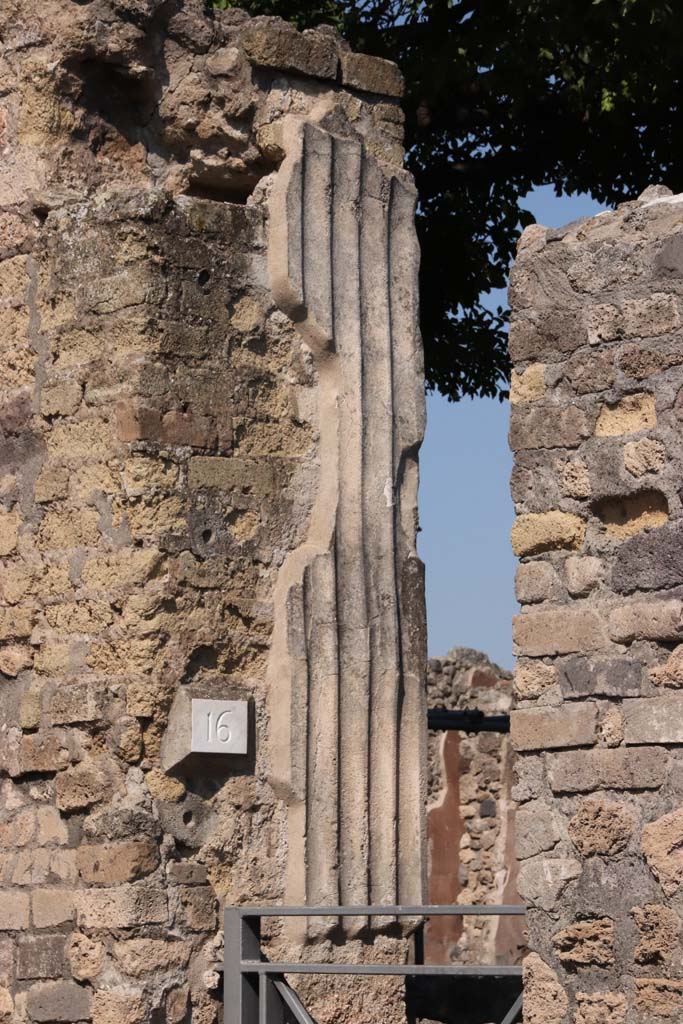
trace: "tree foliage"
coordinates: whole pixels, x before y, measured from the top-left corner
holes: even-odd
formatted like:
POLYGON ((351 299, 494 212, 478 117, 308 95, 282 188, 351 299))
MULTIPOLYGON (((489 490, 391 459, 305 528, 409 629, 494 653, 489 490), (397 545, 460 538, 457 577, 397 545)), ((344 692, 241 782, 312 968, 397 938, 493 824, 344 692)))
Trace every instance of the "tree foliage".
MULTIPOLYGON (((652 0, 380 0, 238 0, 250 13, 278 15, 305 29, 324 22, 336 25, 354 48, 397 61, 406 76, 407 165, 415 176, 420 196, 418 227, 422 247, 421 302, 427 385, 454 400, 466 395, 503 395, 508 373, 505 332, 506 310, 491 313, 481 302, 482 293, 504 286, 520 228, 533 220, 522 199, 533 186, 552 183, 558 195, 581 190, 610 205, 635 196, 649 184, 661 182, 683 192, 683 137, 681 121, 681 83, 683 63, 683 17, 676 1, 652 0)), ((232 6, 231 0, 217 0, 218 6, 232 6)))

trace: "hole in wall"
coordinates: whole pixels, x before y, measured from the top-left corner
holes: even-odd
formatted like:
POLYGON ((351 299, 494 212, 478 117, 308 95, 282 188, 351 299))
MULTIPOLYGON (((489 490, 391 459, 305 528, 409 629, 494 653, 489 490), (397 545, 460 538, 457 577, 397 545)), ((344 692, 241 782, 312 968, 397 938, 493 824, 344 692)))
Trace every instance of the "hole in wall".
POLYGON ((201 287, 205 287, 208 283, 210 279, 210 272, 206 269, 202 269, 197 276, 197 284, 201 287))
POLYGON ((629 537, 647 528, 662 526, 670 518, 667 498, 662 492, 652 489, 628 495, 606 497, 594 503, 593 510, 603 525, 607 535, 617 539, 629 537))
POLYGON ((213 535, 212 530, 207 528, 208 529, 203 530, 201 536, 203 542, 207 544, 212 540, 213 535))
POLYGON ((197 179, 191 179, 190 183, 184 194, 191 197, 218 202, 245 205, 263 175, 246 176, 216 181, 205 181, 197 179))
POLYGON ((182 820, 185 825, 191 825, 193 822, 193 812, 190 810, 183 811, 182 820))

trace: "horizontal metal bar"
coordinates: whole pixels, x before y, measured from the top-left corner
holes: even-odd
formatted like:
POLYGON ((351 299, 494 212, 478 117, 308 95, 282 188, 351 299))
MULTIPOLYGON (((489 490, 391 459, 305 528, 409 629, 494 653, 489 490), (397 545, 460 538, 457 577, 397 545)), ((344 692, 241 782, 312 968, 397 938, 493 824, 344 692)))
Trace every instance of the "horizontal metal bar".
POLYGON ((456 710, 441 708, 429 708, 428 713, 428 729, 435 731, 461 731, 474 733, 485 732, 510 733, 510 716, 505 714, 488 716, 479 710, 465 709, 456 710))
POLYGON ((246 960, 240 963, 240 969, 244 973, 355 975, 439 976, 496 977, 522 977, 522 967, 513 965, 477 965, 473 966, 453 965, 404 965, 374 963, 362 964, 316 963, 290 963, 246 960))
POLYGON ((527 908, 523 905, 438 905, 428 906, 376 906, 282 907, 273 906, 261 907, 244 906, 230 909, 236 909, 242 917, 313 917, 386 916, 390 917, 409 916, 524 916, 527 908))

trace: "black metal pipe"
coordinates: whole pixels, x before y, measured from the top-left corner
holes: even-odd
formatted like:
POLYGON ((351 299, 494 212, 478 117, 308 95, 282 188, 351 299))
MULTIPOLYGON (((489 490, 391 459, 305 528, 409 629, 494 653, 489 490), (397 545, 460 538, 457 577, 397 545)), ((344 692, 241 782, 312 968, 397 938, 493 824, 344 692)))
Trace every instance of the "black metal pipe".
POLYGON ((479 710, 451 710, 443 708, 430 708, 428 712, 428 729, 434 731, 461 731, 473 733, 487 732, 510 733, 510 716, 505 714, 487 716, 479 710))

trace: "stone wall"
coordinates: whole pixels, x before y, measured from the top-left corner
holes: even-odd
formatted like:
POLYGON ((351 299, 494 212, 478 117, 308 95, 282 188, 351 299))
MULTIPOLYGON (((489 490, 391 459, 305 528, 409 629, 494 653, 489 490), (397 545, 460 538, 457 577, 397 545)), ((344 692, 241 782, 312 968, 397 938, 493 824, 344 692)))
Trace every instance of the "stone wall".
POLYGON ((511 540, 518 558, 517 593, 523 607, 513 626, 518 656, 512 734, 518 757, 517 855, 520 859, 519 890, 527 902, 531 954, 526 961, 525 1020, 531 1024, 618 1024, 680 1019, 683 1010, 681 850, 683 843, 683 706, 678 691, 682 684, 683 590, 681 476, 683 237, 683 203, 658 186, 609 213, 553 231, 536 225, 524 232, 509 287, 512 309, 510 347, 513 360, 511 442, 516 455, 512 486, 517 515, 511 540))
MULTIPOLYGON (((424 739, 422 578, 415 550, 416 455, 423 423, 423 382, 417 321, 413 187, 402 170, 400 76, 393 65, 352 53, 330 29, 300 33, 277 19, 250 19, 239 10, 207 17, 200 2, 8 1, 0 12, 0 344, 2 351, 0 514, 0 1020, 213 1024, 222 1014, 217 961, 222 903, 421 901, 424 739), (189 696, 245 699, 251 707, 249 754, 215 763, 182 759, 181 742, 189 696)), ((401 1019, 400 989, 392 981, 331 990, 317 1007, 321 1021, 346 1019, 353 1006, 374 1021, 401 1019)), ((346 956, 405 956, 405 942, 371 934, 361 919, 346 956)), ((333 956, 338 923, 328 921, 313 956, 333 956)), ((270 940, 291 949, 292 939, 275 932, 270 940)))
MULTIPOLYGON (((493 904, 521 902, 516 894, 514 843, 515 804, 510 795, 513 782, 513 756, 509 735, 491 732, 469 733, 456 731, 429 733, 429 800, 427 822, 429 851, 428 872, 429 902, 433 904, 493 904)), ((487 715, 509 714, 512 701, 512 675, 491 662, 485 654, 466 648, 454 647, 445 657, 429 659, 427 682, 428 707, 480 711, 487 715)), ((429 963, 518 963, 524 946, 523 922, 518 918, 430 918, 425 929, 425 961, 429 963)))

